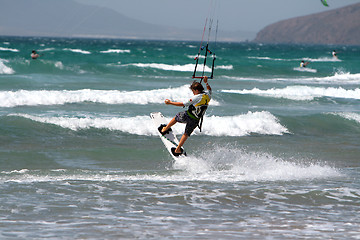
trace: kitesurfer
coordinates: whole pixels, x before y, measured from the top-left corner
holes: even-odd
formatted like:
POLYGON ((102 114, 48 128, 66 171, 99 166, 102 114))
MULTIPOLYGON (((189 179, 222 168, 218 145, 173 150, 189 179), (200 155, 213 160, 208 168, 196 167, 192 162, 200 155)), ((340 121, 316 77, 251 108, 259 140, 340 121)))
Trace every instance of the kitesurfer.
POLYGON ((305 62, 302 60, 300 64, 301 69, 302 67, 305 68, 309 63, 310 62, 305 62))
POLYGON ((337 54, 336 50, 333 50, 332 52, 332 56, 337 59, 337 54))
POLYGON ((37 53, 34 49, 31 54, 31 58, 35 60, 36 59, 41 55, 37 54, 37 53))
POLYGON ((179 143, 177 147, 172 149, 172 153, 176 156, 182 155, 182 147, 187 139, 199 124, 199 123, 205 112, 211 99, 211 95, 212 91, 210 86, 208 82, 208 78, 206 75, 203 79, 206 85, 207 91, 205 91, 201 83, 195 81, 191 84, 190 88, 194 94, 194 98, 186 102, 175 102, 168 99, 165 100, 165 104, 183 107, 188 107, 188 111, 180 112, 165 126, 160 126, 159 130, 161 134, 166 134, 167 130, 168 132, 172 126, 178 122, 182 123, 186 123, 185 131, 181 138, 179 143))

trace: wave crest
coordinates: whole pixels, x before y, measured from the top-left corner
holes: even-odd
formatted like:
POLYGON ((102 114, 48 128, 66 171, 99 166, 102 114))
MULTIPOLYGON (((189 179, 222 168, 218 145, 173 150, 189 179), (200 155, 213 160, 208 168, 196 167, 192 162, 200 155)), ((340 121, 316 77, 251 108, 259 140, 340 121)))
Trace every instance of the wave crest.
MULTIPOLYGON (((59 105, 73 103, 93 102, 94 103, 117 104, 135 104, 144 105, 153 103, 158 104, 163 104, 166 98, 184 102, 193 97, 193 95, 189 89, 188 84, 177 88, 157 89, 153 90, 133 91, 105 90, 96 90, 86 89, 69 91, 71 90, 62 90, 58 91, 54 90, 39 90, 31 91, 27 90, 11 91, 0 91, 0 107, 32 106, 43 105, 59 105)), ((213 105, 220 105, 216 100, 212 99, 210 104, 213 105)))
POLYGON ((13 74, 16 72, 13 69, 5 65, 4 62, 7 62, 7 60, 0 59, 0 74, 13 74))
MULTIPOLYGON (((249 112, 246 114, 242 115, 222 117, 216 116, 206 116, 204 119, 203 130, 201 133, 197 128, 194 133, 196 135, 223 136, 245 136, 253 133, 265 135, 282 135, 290 132, 280 124, 278 119, 269 112, 249 112)), ((49 124, 53 124, 61 127, 70 129, 75 131, 89 128, 113 130, 120 131, 131 134, 151 136, 157 136, 158 134, 149 116, 123 117, 105 117, 101 118, 97 117, 63 117, 37 116, 26 114, 11 114, 7 116, 23 117, 34 121, 49 124)), ((184 124, 177 124, 173 127, 175 134, 182 134, 184 131, 184 124)), ((167 122, 172 118, 166 118, 167 122)))
POLYGON ((281 89, 277 88, 273 88, 265 90, 257 89, 259 88, 254 88, 250 90, 220 90, 225 93, 248 94, 252 94, 265 97, 279 98, 283 98, 300 101, 307 100, 313 100, 314 98, 327 97, 341 98, 352 99, 360 99, 360 88, 352 89, 345 89, 341 87, 337 88, 333 87, 326 88, 322 87, 298 86, 289 86, 281 89))

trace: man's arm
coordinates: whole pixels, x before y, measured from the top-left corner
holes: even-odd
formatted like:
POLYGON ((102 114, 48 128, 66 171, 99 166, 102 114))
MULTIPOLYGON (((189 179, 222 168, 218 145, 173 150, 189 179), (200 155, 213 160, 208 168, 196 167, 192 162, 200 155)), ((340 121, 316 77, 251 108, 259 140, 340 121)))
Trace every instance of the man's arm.
POLYGON ((166 99, 165 102, 165 104, 169 105, 173 105, 181 107, 184 107, 184 104, 181 102, 174 102, 168 99, 166 99))
POLYGON ((211 88, 209 84, 208 83, 208 77, 206 76, 204 76, 203 81, 204 79, 204 83, 205 83, 208 90, 211 91, 211 88))

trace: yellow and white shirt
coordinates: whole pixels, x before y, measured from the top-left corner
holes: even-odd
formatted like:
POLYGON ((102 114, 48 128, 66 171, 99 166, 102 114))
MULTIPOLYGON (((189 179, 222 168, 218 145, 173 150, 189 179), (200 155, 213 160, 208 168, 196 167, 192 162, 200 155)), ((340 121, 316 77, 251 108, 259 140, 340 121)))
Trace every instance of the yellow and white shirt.
POLYGON ((187 112, 190 117, 196 120, 199 120, 204 114, 206 110, 211 99, 211 91, 209 90, 194 96, 194 98, 189 100, 189 101, 184 103, 184 106, 189 108, 188 109, 187 112))

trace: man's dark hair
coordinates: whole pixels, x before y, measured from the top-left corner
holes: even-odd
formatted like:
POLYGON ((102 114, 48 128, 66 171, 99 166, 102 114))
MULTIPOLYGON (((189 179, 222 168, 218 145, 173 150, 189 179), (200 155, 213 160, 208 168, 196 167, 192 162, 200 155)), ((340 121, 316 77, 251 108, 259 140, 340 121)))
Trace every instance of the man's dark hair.
POLYGON ((196 81, 195 81, 191 84, 190 89, 193 90, 198 90, 200 92, 204 92, 204 88, 201 83, 200 83, 196 81))

